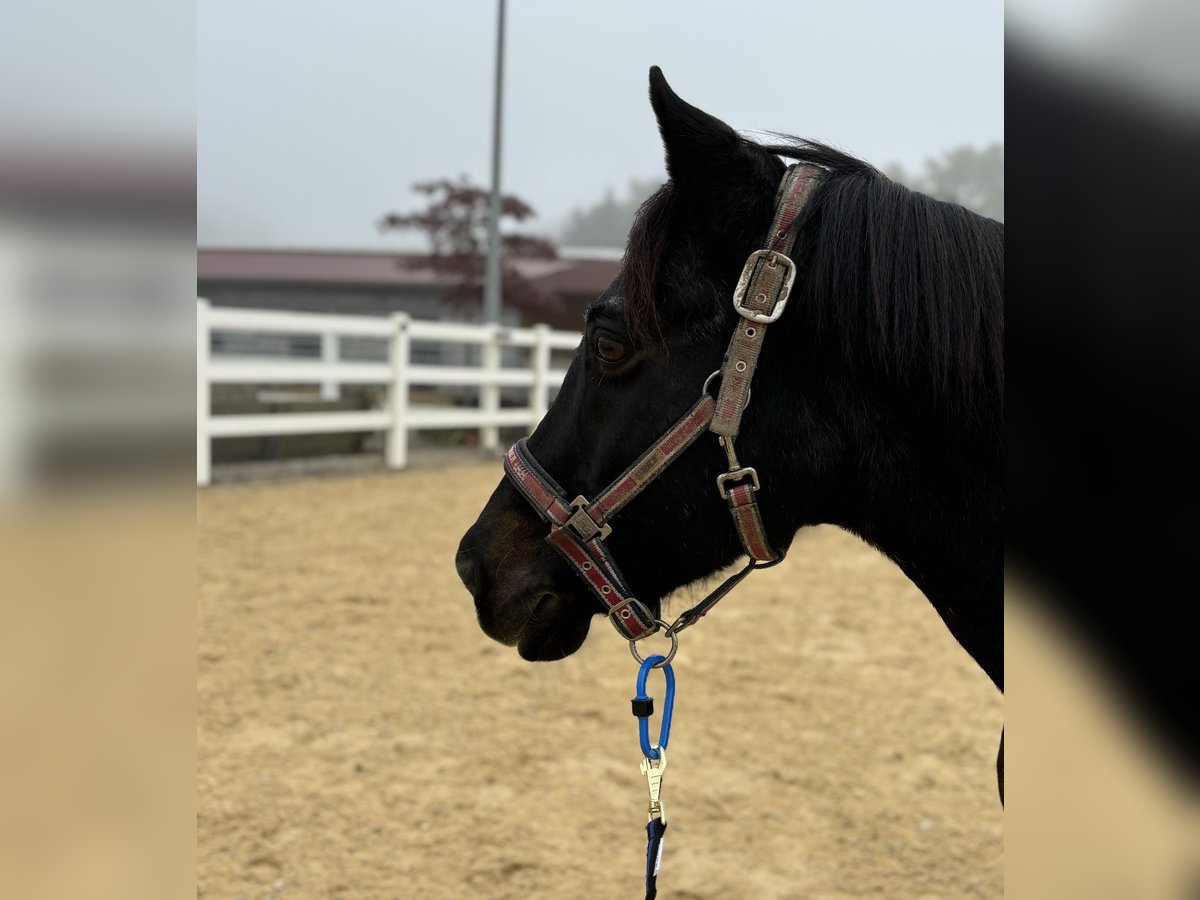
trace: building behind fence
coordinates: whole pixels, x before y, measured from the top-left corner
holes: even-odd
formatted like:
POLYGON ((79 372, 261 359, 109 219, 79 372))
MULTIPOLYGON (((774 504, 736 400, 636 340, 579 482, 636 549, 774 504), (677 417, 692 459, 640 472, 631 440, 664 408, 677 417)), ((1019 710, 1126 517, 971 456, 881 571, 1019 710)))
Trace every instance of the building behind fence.
MULTIPOLYGON (((401 311, 418 320, 477 321, 479 307, 465 308, 445 301, 453 279, 429 266, 428 255, 407 253, 246 249, 200 249, 197 254, 198 293, 214 306, 382 316, 401 311)), ((518 308, 506 303, 501 323, 514 326, 544 323, 559 329, 578 330, 585 307, 608 287, 619 271, 619 251, 563 248, 556 259, 513 259, 508 262, 531 286, 518 308)))

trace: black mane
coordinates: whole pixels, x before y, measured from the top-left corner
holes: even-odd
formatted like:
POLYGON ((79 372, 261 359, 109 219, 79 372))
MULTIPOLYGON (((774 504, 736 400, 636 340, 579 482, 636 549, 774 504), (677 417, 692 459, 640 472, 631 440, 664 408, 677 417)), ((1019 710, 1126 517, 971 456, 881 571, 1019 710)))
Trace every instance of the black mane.
MULTIPOLYGON (((796 226, 801 239, 792 251, 801 269, 791 306, 803 308, 806 326, 824 346, 838 349, 843 364, 857 368, 871 367, 885 374, 900 387, 916 391, 953 415, 987 417, 987 425, 998 428, 1003 384, 1003 225, 951 203, 936 200, 893 182, 868 163, 823 144, 791 137, 763 149, 787 159, 815 164, 828 171, 796 226)), ((671 235, 686 227, 674 185, 669 182, 641 206, 632 229, 623 263, 622 284, 630 330, 644 338, 658 328, 655 298, 661 287, 661 263, 671 235)))

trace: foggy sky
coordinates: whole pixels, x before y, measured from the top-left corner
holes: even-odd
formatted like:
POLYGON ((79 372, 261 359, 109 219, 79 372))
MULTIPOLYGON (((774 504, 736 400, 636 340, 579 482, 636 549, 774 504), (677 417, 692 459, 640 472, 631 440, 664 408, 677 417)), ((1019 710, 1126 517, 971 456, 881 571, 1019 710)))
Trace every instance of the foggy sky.
MULTIPOLYGON (((662 153, 647 95, 647 69, 657 63, 679 95, 744 131, 775 130, 828 141, 880 165, 898 161, 909 168, 960 143, 982 144, 1003 139, 1003 8, 999 2, 848 0, 841 2, 713 2, 508 0, 503 188, 528 200, 540 214, 531 229, 554 233, 574 207, 593 204, 611 187, 623 193, 630 178, 664 177, 662 153)), ((385 211, 413 209, 421 202, 408 188, 413 181, 465 173, 484 184, 488 174, 496 9, 494 0, 431 2, 364 0, 202 0, 198 7, 198 235, 200 246, 395 247, 407 242, 396 234, 381 237, 372 224, 385 211)))

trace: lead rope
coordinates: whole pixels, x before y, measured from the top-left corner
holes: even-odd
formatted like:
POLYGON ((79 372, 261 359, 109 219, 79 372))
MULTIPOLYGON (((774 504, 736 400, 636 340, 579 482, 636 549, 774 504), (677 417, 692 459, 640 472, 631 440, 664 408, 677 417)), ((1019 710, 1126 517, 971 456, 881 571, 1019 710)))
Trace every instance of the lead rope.
POLYGON ((661 796, 662 780, 667 764, 667 749, 672 721, 675 692, 675 676, 670 662, 677 650, 678 640, 675 634, 671 634, 671 647, 667 655, 651 655, 643 660, 637 653, 636 642, 630 642, 631 653, 640 663, 636 684, 636 694, 632 701, 632 712, 638 719, 639 744, 644 757, 639 767, 646 780, 649 797, 645 875, 646 900, 654 900, 657 894, 657 878, 661 863, 667 819, 661 796), (665 689, 658 741, 651 745, 649 733, 649 718, 654 714, 654 700, 646 692, 647 679, 651 669, 660 668, 665 676, 665 689))
POLYGON ((587 584, 641 665, 633 711, 639 719, 639 733, 644 759, 641 765, 650 796, 646 874, 647 899, 654 898, 666 823, 661 801, 661 781, 667 764, 666 749, 674 697, 674 673, 669 664, 677 649, 678 633, 697 621, 753 571, 778 564, 784 555, 770 545, 756 496, 761 486, 756 467, 743 465, 734 448, 767 328, 783 315, 797 273, 796 263, 787 255, 796 224, 823 170, 807 163, 788 167, 776 197, 776 208, 766 247, 749 255, 734 292, 733 305, 739 319, 721 366, 705 380, 699 400, 615 480, 591 500, 580 494, 573 500, 531 454, 524 438, 505 454, 505 475, 550 527, 547 540, 587 584), (612 531, 609 521, 669 466, 706 430, 716 434, 727 458, 728 470, 715 479, 719 495, 727 502, 738 537, 750 561, 669 626, 632 595, 604 541, 612 531), (649 743, 648 722, 654 703, 644 690, 650 668, 663 668, 666 681, 665 706, 658 745, 649 743), (641 660, 635 643, 661 628, 672 643, 669 654, 641 660), (707 392, 710 383, 719 376, 722 382, 715 398, 707 392))

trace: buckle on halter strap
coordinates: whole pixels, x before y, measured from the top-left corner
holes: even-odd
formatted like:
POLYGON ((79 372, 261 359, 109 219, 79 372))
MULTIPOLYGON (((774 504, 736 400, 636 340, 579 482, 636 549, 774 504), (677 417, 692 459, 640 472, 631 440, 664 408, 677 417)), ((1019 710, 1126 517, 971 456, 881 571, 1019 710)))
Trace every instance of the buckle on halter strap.
POLYGON ((729 472, 723 473, 717 477, 716 481, 719 492, 722 499, 728 499, 728 489, 725 483, 732 480, 740 480, 748 476, 751 480, 753 490, 757 492, 760 488, 759 476, 753 467, 743 467, 729 472))
POLYGON ((598 534, 603 541, 613 532, 609 524, 598 525, 585 510, 591 504, 585 496, 579 495, 571 502, 571 506, 574 511, 566 522, 585 543, 598 534))
POLYGON ((786 255, 771 250, 761 249, 750 254, 740 276, 734 292, 733 301, 734 308, 742 317, 760 324, 769 324, 775 322, 782 314, 786 306, 796 275, 795 263, 786 255), (764 312, 745 306, 744 302, 754 273, 760 260, 767 260, 768 267, 773 268, 782 265, 785 269, 783 284, 775 300, 771 312, 764 312))
POLYGON ((608 616, 616 629, 621 635, 632 643, 656 633, 658 629, 658 624, 646 607, 634 597, 629 597, 624 599, 610 609, 608 616), (629 606, 636 606, 641 613, 644 620, 654 622, 654 626, 639 637, 634 638, 630 636, 629 630, 623 628, 622 621, 629 621, 634 615, 633 611, 629 610, 629 606))

